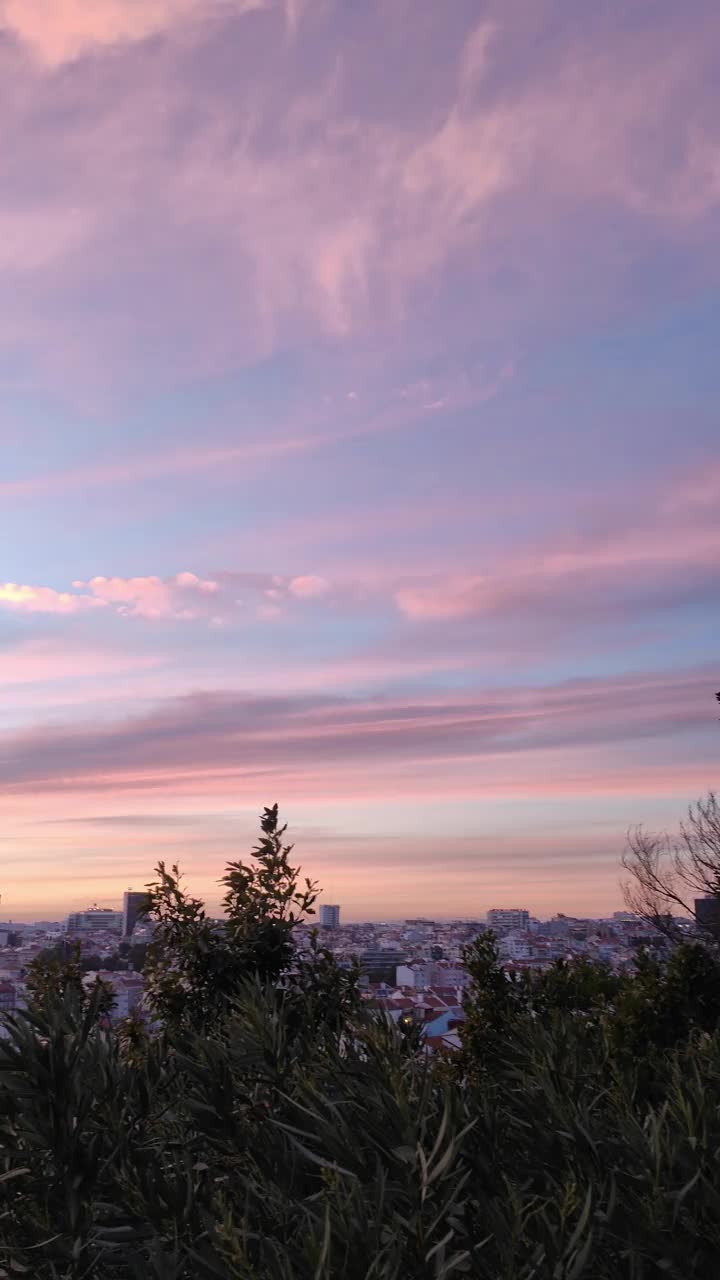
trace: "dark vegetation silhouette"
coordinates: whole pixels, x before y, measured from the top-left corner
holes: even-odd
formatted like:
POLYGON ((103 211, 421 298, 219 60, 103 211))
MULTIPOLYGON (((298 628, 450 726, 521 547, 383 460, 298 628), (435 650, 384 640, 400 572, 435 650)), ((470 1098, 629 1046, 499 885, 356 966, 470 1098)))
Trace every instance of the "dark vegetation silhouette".
POLYGON ((711 1280, 720 1258, 720 964, 712 940, 670 944, 663 959, 641 954, 633 975, 583 961, 557 964, 537 977, 505 976, 492 933, 481 934, 464 952, 469 976, 461 1051, 429 1057, 415 1024, 395 1026, 361 1000, 358 968, 342 969, 314 937, 309 954, 297 954, 293 926, 312 913, 317 886, 300 878, 275 807, 265 810, 253 861, 232 863, 223 877, 225 915, 218 923, 184 890, 178 869, 160 865, 148 892, 147 913, 156 926, 146 963, 149 1016, 108 1025, 108 988, 85 985, 77 954, 43 956, 32 969, 28 1011, 7 1016, 0 1046, 0 1277, 64 1280, 424 1280, 469 1276, 485 1280, 711 1280))

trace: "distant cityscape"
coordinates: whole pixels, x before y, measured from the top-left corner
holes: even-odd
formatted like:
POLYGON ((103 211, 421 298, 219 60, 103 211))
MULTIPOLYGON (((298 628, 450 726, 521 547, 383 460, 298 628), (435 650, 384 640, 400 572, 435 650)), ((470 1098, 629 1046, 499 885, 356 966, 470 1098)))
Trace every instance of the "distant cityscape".
MULTIPOLYGON (((617 911, 607 918, 578 918, 560 914, 541 921, 521 907, 498 907, 488 910, 484 919, 439 921, 421 917, 386 923, 341 923, 341 904, 322 904, 317 917, 295 927, 299 951, 307 950, 313 930, 318 928, 324 945, 342 966, 359 962, 364 995, 396 1020, 408 1016, 423 1024, 427 1047, 453 1047, 459 1043, 457 1029, 463 1020, 462 997, 468 978, 462 959, 463 947, 489 927, 497 935, 500 959, 507 971, 541 970, 559 960, 584 959, 605 964, 617 972, 633 967, 639 947, 663 946, 663 939, 651 925, 627 911, 617 911)), ((45 950, 77 945, 88 983, 98 975, 112 987, 115 997, 114 1019, 143 1008, 144 981, 142 972, 145 950, 153 935, 153 925, 141 916, 145 893, 128 891, 119 910, 95 906, 68 914, 63 921, 40 921, 29 924, 0 923, 0 1012, 11 1012, 26 1005, 25 981, 29 964, 45 950)), ((720 929, 720 909, 717 898, 696 901, 697 925, 720 929)), ((687 917, 675 920, 679 929, 691 934, 698 926, 687 917)))

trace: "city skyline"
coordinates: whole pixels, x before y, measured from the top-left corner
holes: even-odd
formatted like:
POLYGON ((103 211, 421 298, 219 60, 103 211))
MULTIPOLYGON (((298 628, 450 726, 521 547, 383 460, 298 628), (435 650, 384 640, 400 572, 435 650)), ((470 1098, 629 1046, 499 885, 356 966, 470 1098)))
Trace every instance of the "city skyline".
POLYGON ((6 0, 0 19, 6 134, 0 231, 3 567, 0 571, 0 913, 22 921, 113 901, 150 880, 157 860, 181 863, 191 889, 216 909, 224 863, 250 855, 262 806, 278 802, 301 865, 348 921, 419 915, 450 920, 518 900, 533 914, 609 915, 622 907, 620 859, 628 827, 675 829, 690 803, 717 783, 720 737, 716 703, 720 622, 720 457, 717 446, 720 209, 719 10, 710 0, 590 9, 561 0, 346 5, 339 0, 162 0, 146 3, 6 0))
MULTIPOLYGON (((489 917, 494 913, 528 916, 530 922, 546 922, 557 919, 602 921, 622 918, 642 920, 624 907, 619 907, 607 915, 582 915, 563 912, 553 912, 547 918, 537 917, 522 907, 494 907, 459 916, 438 914, 433 919, 402 916, 392 917, 346 917, 346 912, 342 912, 342 920, 335 926, 321 925, 319 909, 301 923, 309 929, 333 927, 341 930, 345 925, 354 926, 366 924, 392 927, 413 925, 420 921, 425 925, 456 923, 461 924, 479 923, 493 929, 497 926, 489 917)), ((60 926, 66 925, 69 918, 80 915, 87 916, 93 913, 123 914, 113 899, 103 904, 94 903, 83 908, 74 905, 59 916, 57 920, 11 919, 0 918, 0 926, 16 925, 23 928, 37 924, 41 925, 56 924, 60 926)), ((113 921, 113 930, 124 938, 128 936, 117 922, 113 921)), ((512 926, 522 930, 526 926, 518 923, 512 926)))
MULTIPOLYGON (((527 921, 539 921, 561 918, 584 920, 609 920, 622 917, 642 919, 630 910, 620 893, 618 904, 606 912, 576 912, 558 909, 538 914, 524 907, 495 903, 491 906, 479 906, 477 910, 457 914, 438 911, 432 917, 403 914, 383 915, 376 911, 367 916, 355 914, 341 903, 326 904, 320 891, 311 913, 301 922, 310 929, 339 928, 361 924, 394 926, 415 924, 482 923, 493 929, 509 927, 525 929, 527 921), (491 917, 526 917, 526 924, 514 919, 512 925, 491 917), (336 925, 329 918, 323 919, 323 908, 331 913, 339 912, 336 925)), ((139 891, 129 890, 118 899, 114 897, 82 903, 79 899, 60 912, 56 920, 37 918, 26 913, 13 917, 0 908, 0 925, 17 925, 24 928, 29 925, 54 923, 62 926, 72 916, 89 916, 97 912, 98 924, 103 914, 122 916, 122 926, 118 925, 123 937, 129 936, 125 923, 128 907, 128 899, 132 900, 131 912, 137 920, 137 903, 142 896, 139 891)), ((217 902, 205 904, 213 907, 218 920, 224 915, 219 898, 217 902)), ((684 918, 678 907, 678 919, 684 918)))

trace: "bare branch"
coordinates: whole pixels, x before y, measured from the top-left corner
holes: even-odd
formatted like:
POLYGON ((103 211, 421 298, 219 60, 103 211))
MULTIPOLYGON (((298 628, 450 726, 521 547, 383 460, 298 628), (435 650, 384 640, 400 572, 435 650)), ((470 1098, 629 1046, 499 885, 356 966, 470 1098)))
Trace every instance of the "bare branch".
POLYGON ((682 913, 694 914, 693 909, 682 895, 672 859, 672 846, 666 835, 651 833, 640 826, 628 832, 626 848, 622 856, 622 865, 631 878, 622 885, 624 899, 629 910, 650 924, 666 936, 676 938, 678 931, 673 919, 673 908, 679 908, 682 913))
POLYGON ((678 835, 672 836, 649 832, 640 826, 629 832, 621 863, 631 878, 623 884, 623 895, 628 908, 667 936, 677 936, 677 929, 671 917, 676 909, 696 920, 695 903, 696 898, 720 897, 720 805, 714 792, 710 792, 688 808, 687 819, 680 824, 678 835))
POLYGON ((695 805, 689 807, 687 820, 680 825, 680 839, 675 848, 674 859, 677 873, 687 885, 693 888, 699 896, 715 896, 720 894, 720 805, 714 792, 710 791, 706 797, 699 799, 695 805))

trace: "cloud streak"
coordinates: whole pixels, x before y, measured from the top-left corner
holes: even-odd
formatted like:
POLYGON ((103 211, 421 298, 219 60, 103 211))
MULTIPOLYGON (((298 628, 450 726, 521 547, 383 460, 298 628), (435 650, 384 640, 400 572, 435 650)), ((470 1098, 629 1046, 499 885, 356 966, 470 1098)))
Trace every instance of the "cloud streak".
POLYGON ((219 472, 235 476, 254 464, 277 464, 368 439, 428 429, 435 411, 441 408, 449 414, 486 404, 496 397, 513 377, 512 363, 504 362, 500 368, 472 379, 464 377, 459 385, 444 387, 442 400, 426 404, 429 387, 426 383, 403 389, 382 408, 368 411, 356 403, 343 405, 340 412, 335 404, 307 425, 295 424, 294 430, 253 435, 238 432, 239 440, 172 449, 154 455, 146 452, 134 456, 87 463, 71 469, 32 474, 21 478, 0 481, 0 496, 7 500, 23 500, 141 483, 158 479, 192 479, 202 472, 219 472))
MULTIPOLYGON (((354 699, 322 695, 254 697, 227 691, 174 698, 147 714, 105 724, 49 725, 3 735, 0 744, 4 765, 0 788, 9 793, 26 791, 188 789, 197 795, 208 789, 240 787, 246 796, 264 788, 288 787, 312 777, 314 787, 348 787, 355 795, 365 787, 387 794, 386 774, 389 766, 396 781, 404 769, 418 770, 417 782, 406 781, 413 791, 426 792, 429 774, 436 770, 440 795, 455 771, 461 792, 483 786, 482 768, 490 762, 497 783, 499 766, 507 784, 514 759, 542 758, 544 753, 612 747, 637 740, 666 742, 702 725, 712 677, 707 670, 653 677, 630 676, 612 681, 573 681, 551 687, 489 690, 401 699, 354 699)), ((569 757, 560 754, 563 769, 569 757)), ((561 775, 553 785, 563 788, 561 775)))

